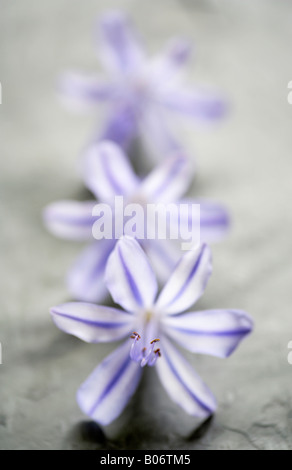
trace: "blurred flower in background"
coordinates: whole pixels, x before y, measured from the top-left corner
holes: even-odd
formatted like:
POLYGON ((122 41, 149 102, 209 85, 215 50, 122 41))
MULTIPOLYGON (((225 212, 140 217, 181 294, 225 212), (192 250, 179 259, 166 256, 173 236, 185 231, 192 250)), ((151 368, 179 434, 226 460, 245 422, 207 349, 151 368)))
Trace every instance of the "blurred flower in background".
MULTIPOLYGON (((98 201, 109 205, 111 209, 109 216, 110 220, 105 216, 105 223, 112 225, 115 214, 115 196, 123 196, 126 202, 138 204, 142 212, 146 214, 147 204, 160 203, 165 206, 169 203, 173 203, 174 209, 184 202, 183 197, 192 181, 193 173, 190 161, 181 150, 174 151, 142 180, 134 172, 127 156, 117 144, 109 141, 104 141, 87 148, 82 163, 82 171, 85 183, 97 199, 97 201, 78 201, 66 200, 55 202, 47 206, 44 211, 44 221, 47 227, 51 232, 59 237, 67 239, 91 242, 80 255, 67 277, 68 288, 75 299, 97 302, 104 300, 108 293, 104 280, 104 273, 107 260, 117 241, 124 233, 124 224, 121 228, 121 232, 112 237, 93 240, 93 228, 96 218, 93 213, 94 208, 98 201)), ((146 232, 141 242, 149 257, 161 282, 165 282, 181 255, 180 238, 172 240, 169 236, 161 240, 157 235, 151 239, 146 232)), ((197 200, 192 198, 186 201, 186 205, 200 204, 199 224, 199 238, 206 242, 216 242, 220 240, 227 234, 229 227, 229 217, 226 209, 219 204, 206 200, 197 200)), ((196 226, 196 221, 192 219, 192 211, 186 211, 186 215, 180 217, 176 222, 173 217, 166 221, 170 227, 177 223, 178 227, 174 227, 178 237, 182 233, 189 233, 191 228, 196 226)), ((123 206, 120 210, 122 218, 123 206)))
MULTIPOLYGON (((107 78, 102 77, 88 76, 78 73, 65 73, 60 82, 60 90, 64 99, 75 107, 84 108, 100 107, 104 103, 108 105, 109 113, 101 131, 96 129, 93 140, 107 139, 115 142, 122 146, 127 146, 135 137, 140 136, 160 158, 169 153, 169 151, 181 147, 176 135, 171 129, 169 117, 174 114, 191 117, 195 120, 206 121, 213 121, 221 118, 226 113, 226 104, 220 96, 204 89, 191 87, 184 82, 182 73, 190 55, 190 45, 186 40, 179 38, 172 39, 167 46, 165 51, 153 58, 148 59, 140 42, 126 15, 121 12, 106 12, 100 21, 99 28, 98 43, 101 61, 107 73, 107 78)), ((153 157, 150 151, 149 158, 153 157)))

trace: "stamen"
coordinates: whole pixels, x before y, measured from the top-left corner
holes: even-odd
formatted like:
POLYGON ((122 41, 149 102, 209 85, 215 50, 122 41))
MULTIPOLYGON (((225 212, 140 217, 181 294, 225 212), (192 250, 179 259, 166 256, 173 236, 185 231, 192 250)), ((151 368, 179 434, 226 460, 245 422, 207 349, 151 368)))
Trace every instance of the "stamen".
POLYGON ((145 367, 146 365, 153 366, 161 355, 159 348, 154 349, 156 344, 161 339, 157 338, 153 339, 150 343, 150 348, 144 347, 140 349, 138 344, 137 344, 141 337, 137 332, 133 332, 130 338, 134 340, 131 347, 130 354, 131 359, 136 362, 140 362, 140 367, 145 367))
POLYGON ((159 357, 161 357, 161 353, 159 348, 155 350, 154 353, 153 357, 151 359, 148 363, 148 364, 150 367, 155 365, 156 362, 159 357))
POLYGON ((141 360, 142 356, 140 349, 137 347, 137 343, 141 338, 141 337, 137 332, 133 332, 133 333, 130 338, 134 340, 131 347, 130 353, 130 357, 133 361, 138 362, 141 360))
POLYGON ((137 338, 137 340, 141 338, 141 337, 137 332, 133 332, 131 336, 132 340, 133 339, 137 338))

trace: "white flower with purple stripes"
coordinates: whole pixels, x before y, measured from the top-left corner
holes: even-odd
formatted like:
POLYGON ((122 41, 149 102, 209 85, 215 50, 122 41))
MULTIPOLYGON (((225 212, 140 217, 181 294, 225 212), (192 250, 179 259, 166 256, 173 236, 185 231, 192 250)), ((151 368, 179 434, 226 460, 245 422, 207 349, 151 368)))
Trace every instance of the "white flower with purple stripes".
MULTIPOLYGON (((112 205, 114 212, 114 201, 116 196, 123 196, 126 200, 146 203, 179 204, 183 201, 182 196, 187 190, 192 180, 193 172, 191 161, 180 151, 175 151, 148 175, 142 180, 135 174, 126 155, 121 148, 112 142, 104 141, 89 147, 82 161, 83 174, 86 185, 100 202, 112 205)), ((96 218, 91 214, 98 201, 74 201, 66 200, 50 204, 44 211, 44 221, 49 230, 57 236, 68 239, 90 242, 69 272, 67 280, 69 290, 75 299, 93 302, 99 302, 104 300, 107 294, 107 290, 104 281, 104 272, 107 260, 117 240, 123 233, 112 239, 106 239, 94 240, 92 231, 96 218)), ((200 240, 208 243, 217 241, 226 235, 229 227, 229 219, 226 209, 220 205, 207 201, 194 200, 187 200, 188 204, 200 204, 200 240)), ((164 283, 181 255, 180 240, 173 240, 169 239, 161 240, 155 238, 143 240, 143 246, 151 260, 160 281, 164 283)), ((180 228, 191 223, 187 218, 180 218, 179 222, 180 228)))
POLYGON ((174 38, 168 45, 165 52, 151 60, 147 59, 142 46, 124 13, 114 10, 103 15, 99 24, 99 39, 98 43, 101 60, 109 76, 108 80, 94 76, 86 76, 74 72, 63 74, 60 85, 61 96, 72 105, 84 108, 100 108, 102 104, 107 103, 109 111, 104 129, 93 140, 109 139, 123 146, 139 134, 147 143, 155 144, 154 148, 158 150, 158 155, 163 155, 165 151, 178 145, 169 126, 168 118, 174 115, 184 115, 202 121, 213 121, 225 114, 226 106, 222 99, 216 94, 200 89, 195 90, 184 84, 182 77, 182 71, 190 56, 190 43, 180 38, 174 38))
POLYGON ((122 237, 117 243, 109 258, 106 269, 106 283, 114 301, 121 306, 123 310, 89 303, 77 302, 66 303, 52 308, 51 313, 55 323, 60 329, 89 343, 110 342, 126 338, 92 373, 78 390, 77 401, 83 412, 100 424, 107 425, 119 416, 136 390, 140 380, 143 368, 147 365, 155 368, 163 386, 170 397, 189 414, 205 419, 216 410, 216 401, 213 395, 183 356, 172 343, 173 340, 190 352, 212 355, 223 358, 228 357, 245 337, 252 331, 253 323, 249 315, 242 311, 232 309, 186 312, 203 294, 212 270, 210 249, 204 244, 196 250, 189 251, 181 258, 169 279, 159 293, 156 278, 146 255, 136 240, 129 237, 122 237))

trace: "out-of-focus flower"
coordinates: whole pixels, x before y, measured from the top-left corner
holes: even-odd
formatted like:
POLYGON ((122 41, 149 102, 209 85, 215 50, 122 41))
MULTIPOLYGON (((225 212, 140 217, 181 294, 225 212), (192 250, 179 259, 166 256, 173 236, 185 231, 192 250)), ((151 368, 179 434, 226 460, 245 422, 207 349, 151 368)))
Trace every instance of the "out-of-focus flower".
POLYGON ((62 330, 90 343, 107 342, 128 338, 98 366, 78 390, 77 400, 81 409, 94 420, 105 426, 119 416, 138 386, 143 367, 147 365, 155 367, 162 384, 170 397, 188 413, 204 419, 215 411, 216 405, 215 398, 190 365, 172 343, 172 339, 191 352, 212 355, 223 358, 228 357, 238 345, 252 330, 253 322, 249 315, 242 311, 231 309, 198 311, 185 313, 203 294, 212 270, 210 249, 204 244, 195 250, 188 251, 180 260, 161 292, 157 295, 158 288, 156 278, 147 258, 137 241, 129 237, 123 237, 116 245, 108 261, 106 271, 106 283, 114 301, 121 306, 124 310, 87 303, 75 302, 63 304, 52 308, 51 313, 55 324, 62 330))
POLYGON ((108 74, 108 79, 91 76, 86 76, 75 72, 64 74, 60 81, 60 87, 61 95, 67 102, 83 109, 99 107, 103 104, 108 103, 108 114, 102 132, 98 131, 95 140, 108 139, 114 141, 120 145, 126 145, 137 135, 158 149, 161 156, 179 145, 170 129, 169 120, 173 114, 187 116, 202 121, 213 121, 224 116, 226 109, 226 105, 222 98, 213 92, 207 91, 202 87, 195 89, 184 83, 182 72, 190 56, 190 43, 180 38, 175 38, 170 41, 164 52, 152 59, 147 59, 143 48, 127 18, 124 13, 117 11, 105 13, 100 21, 98 42, 100 58, 108 74))
MULTIPOLYGON (((104 141, 89 147, 82 161, 83 174, 85 183, 98 200, 111 206, 114 216, 114 201, 116 196, 124 196, 126 201, 139 203, 142 207, 146 207, 148 203, 180 203, 182 195, 186 192, 191 181, 193 173, 189 158, 183 155, 181 151, 176 151, 166 159, 146 177, 142 180, 134 173, 127 157, 118 145, 104 141)), ((96 219, 93 215, 93 209, 98 201, 87 201, 83 202, 66 200, 53 203, 46 207, 44 211, 44 220, 47 227, 53 234, 67 239, 92 242, 86 247, 70 271, 68 277, 68 287, 75 299, 93 302, 100 302, 106 297, 107 291, 104 281, 104 272, 108 257, 113 249, 117 240, 123 234, 123 227, 121 232, 109 239, 94 240, 92 230, 96 219)), ((165 282, 181 255, 180 240, 162 239, 157 238, 151 239, 144 238, 141 242, 151 261, 161 282, 165 282)), ((187 200, 188 204, 200 203, 200 240, 208 243, 222 239, 229 227, 229 219, 225 208, 220 205, 205 201, 187 200)), ((190 220, 182 218, 178 222, 180 226, 189 225, 190 220)))

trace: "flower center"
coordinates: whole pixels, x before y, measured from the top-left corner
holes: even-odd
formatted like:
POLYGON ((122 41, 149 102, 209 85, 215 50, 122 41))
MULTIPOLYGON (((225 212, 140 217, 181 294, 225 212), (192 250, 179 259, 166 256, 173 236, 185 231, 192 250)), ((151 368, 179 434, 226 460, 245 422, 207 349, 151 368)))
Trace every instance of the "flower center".
POLYGON ((146 324, 150 322, 152 318, 153 314, 153 312, 149 310, 145 312, 145 322, 146 324))
POLYGON ((150 90, 149 81, 145 75, 141 73, 138 74, 132 77, 131 81, 131 85, 134 96, 138 99, 140 99, 147 98, 149 94, 150 90))
POLYGON ((142 348, 140 345, 141 336, 136 332, 132 332, 131 338, 133 341, 130 352, 130 356, 133 361, 139 362, 141 367, 147 366, 154 366, 159 356, 161 356, 160 349, 156 347, 156 343, 160 341, 160 339, 156 338, 151 341, 147 347, 143 344, 142 348))

